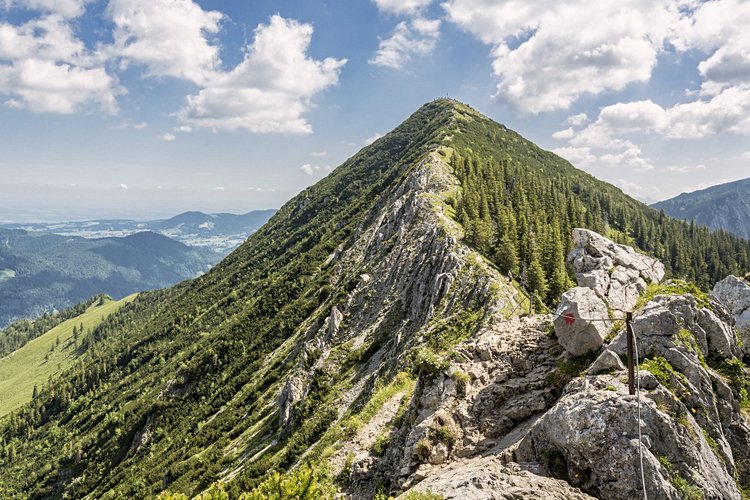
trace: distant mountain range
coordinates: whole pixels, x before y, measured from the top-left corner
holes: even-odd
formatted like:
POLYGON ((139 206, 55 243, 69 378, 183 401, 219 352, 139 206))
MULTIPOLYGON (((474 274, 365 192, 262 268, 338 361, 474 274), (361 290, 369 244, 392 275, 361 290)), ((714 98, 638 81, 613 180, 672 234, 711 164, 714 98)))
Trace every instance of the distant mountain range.
POLYGON ((222 257, 218 254, 205 248, 193 248, 155 232, 143 232, 117 238, 112 237, 91 239, 13 229, 0 229, 0 328, 18 318, 32 318, 49 311, 63 309, 102 292, 118 299, 137 291, 166 287, 186 279, 195 277, 206 271, 222 257))
POLYGON ((275 213, 274 209, 247 212, 243 214, 232 214, 228 213, 210 214, 194 211, 185 212, 172 218, 148 221, 138 221, 125 219, 111 220, 99 220, 45 223, 18 223, 0 224, 0 228, 35 231, 88 238, 117 237, 126 236, 145 231, 152 231, 167 236, 190 246, 203 247, 213 250, 223 256, 244 242, 247 237, 258 229, 275 213))
POLYGON ((750 239, 750 179, 745 179, 689 193, 684 193, 674 198, 653 204, 653 208, 664 211, 668 215, 681 219, 690 220, 713 229, 722 229, 735 234, 746 239, 750 239))

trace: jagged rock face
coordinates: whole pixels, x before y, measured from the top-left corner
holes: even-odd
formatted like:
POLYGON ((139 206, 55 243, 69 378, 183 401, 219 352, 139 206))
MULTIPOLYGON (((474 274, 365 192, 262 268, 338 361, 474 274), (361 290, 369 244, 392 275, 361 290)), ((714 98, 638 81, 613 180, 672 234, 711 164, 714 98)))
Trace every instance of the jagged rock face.
MULTIPOLYGON (((741 413, 737 395, 722 376, 705 364, 704 358, 718 361, 738 355, 737 339, 730 325, 706 307, 701 307, 692 295, 656 296, 632 322, 641 360, 649 359, 639 373, 641 389, 640 406, 644 478, 649 498, 682 498, 687 487, 702 491, 705 498, 740 499, 734 478, 747 479, 747 456, 750 449, 750 429, 741 413)), ((516 461, 538 461, 546 466, 548 473, 567 478, 571 484, 602 498, 627 499, 641 496, 638 436, 638 396, 628 396, 626 373, 613 366, 614 374, 602 374, 597 368, 598 359, 587 376, 570 382, 556 405, 536 422, 519 446, 515 456, 516 461)), ((622 332, 608 347, 614 354, 625 355, 625 336, 622 332)))
POLYGON ((508 280, 484 261, 483 257, 460 241, 462 230, 441 208, 446 194, 455 188, 455 179, 448 165, 434 152, 410 171, 405 179, 392 190, 383 193, 381 199, 365 216, 362 223, 349 242, 335 251, 328 260, 336 265, 332 275, 333 285, 351 289, 344 298, 334 305, 325 319, 309 324, 289 362, 302 358, 316 360, 312 363, 297 362, 278 398, 282 424, 288 427, 294 418, 294 408, 305 396, 316 370, 337 370, 338 366, 330 358, 333 349, 348 342, 350 349, 364 349, 370 346, 378 347, 369 364, 358 376, 355 386, 341 403, 341 413, 383 373, 396 366, 404 355, 429 332, 434 317, 445 318, 470 310, 479 311, 483 321, 492 322, 503 318, 503 311, 513 310, 521 297, 508 280))
POLYGON ((566 351, 575 356, 579 356, 598 349, 602 344, 611 327, 607 307, 603 300, 591 289, 579 286, 565 292, 561 298, 561 302, 556 311, 554 323, 555 331, 559 342, 566 351))
MULTIPOLYGON (((448 370, 425 379, 417 388, 407 415, 408 424, 396 433, 386 454, 379 461, 351 478, 354 485, 352 492, 355 498, 367 498, 375 493, 375 485, 384 482, 406 489, 441 472, 444 466, 458 459, 488 455, 501 456, 511 449, 538 416, 554 404, 558 393, 548 380, 562 351, 555 339, 547 333, 550 324, 548 316, 536 316, 531 318, 518 318, 497 323, 455 348, 456 355, 448 370)), ((500 492, 487 490, 485 498, 503 498, 500 492)), ((502 475, 498 472, 497 485, 505 484, 502 475)))
POLYGON ((579 228, 573 230, 574 248, 568 256, 568 261, 574 270, 579 286, 590 288, 601 298, 606 301, 614 312, 624 313, 633 309, 640 294, 644 292, 648 283, 661 281, 666 273, 662 262, 637 252, 633 248, 618 244, 590 230, 579 228))
POLYGON ((529 471, 522 470, 515 464, 505 464, 497 456, 491 456, 457 461, 429 477, 410 490, 410 492, 438 492, 447 500, 516 500, 523 499, 540 500, 551 499, 584 500, 594 498, 572 487, 564 481, 537 475, 529 471))
POLYGON ((750 341, 750 286, 746 280, 733 276, 729 276, 716 284, 710 296, 725 306, 730 313, 734 316, 737 328, 745 346, 745 353, 750 352, 750 347, 748 344, 750 341))

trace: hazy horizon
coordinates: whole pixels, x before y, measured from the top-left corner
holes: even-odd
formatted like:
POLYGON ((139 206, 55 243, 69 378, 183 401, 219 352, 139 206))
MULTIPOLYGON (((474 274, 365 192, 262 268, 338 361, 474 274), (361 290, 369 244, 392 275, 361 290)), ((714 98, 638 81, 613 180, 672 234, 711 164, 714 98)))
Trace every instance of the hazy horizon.
POLYGON ((541 1, 536 9, 519 9, 515 2, 484 0, 261 1, 253 2, 113 0, 27 1, 0 1, 0 149, 0 219, 37 217, 54 218, 150 217, 190 210, 234 212, 281 205, 381 135, 391 130, 426 102, 448 94, 642 201, 659 201, 687 192, 750 176, 750 69, 744 48, 750 41, 745 21, 750 15, 750 4, 726 0, 695 2, 676 0, 615 2, 541 1))

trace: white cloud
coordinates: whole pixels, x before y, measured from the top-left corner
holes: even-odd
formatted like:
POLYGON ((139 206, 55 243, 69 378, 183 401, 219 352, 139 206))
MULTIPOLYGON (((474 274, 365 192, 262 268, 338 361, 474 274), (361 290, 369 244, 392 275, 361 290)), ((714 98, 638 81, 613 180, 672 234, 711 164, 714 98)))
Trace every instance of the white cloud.
POLYGON ((310 164, 305 164, 300 167, 301 171, 307 175, 313 176, 315 172, 320 170, 320 167, 314 166, 310 164))
POLYGON ((607 165, 617 167, 624 167, 637 172, 642 172, 655 169, 654 168, 649 159, 644 157, 640 148, 634 145, 618 153, 610 153, 599 156, 599 161, 607 165))
POLYGON ((175 134, 170 133, 166 133, 157 137, 159 138, 157 139, 168 142, 174 141, 176 138, 175 134))
POLYGON ((370 64, 398 69, 402 69, 406 63, 416 56, 422 56, 430 54, 434 49, 440 34, 441 20, 429 20, 419 17, 408 21, 403 21, 398 24, 388 38, 381 40, 375 56, 368 61, 370 64))
POLYGON ((626 193, 647 203, 652 202, 663 197, 660 188, 652 185, 644 186, 635 182, 620 178, 612 182, 614 184, 622 189, 626 193))
POLYGON ((741 135, 750 135, 750 85, 739 85, 723 89, 721 93, 706 99, 677 104, 666 109, 649 100, 624 103, 617 103, 601 109, 598 119, 571 138, 572 145, 608 148, 629 148, 633 143, 621 137, 625 135, 652 132, 669 138, 682 139, 696 139, 722 133, 741 135))
POLYGON ((201 128, 233 130, 244 129, 251 132, 266 133, 270 132, 303 134, 312 133, 312 128, 302 115, 311 109, 311 97, 328 87, 337 84, 340 71, 347 60, 330 58, 316 60, 306 56, 313 32, 313 26, 273 15, 268 24, 261 24, 256 28, 254 42, 248 48, 244 61, 228 72, 216 72, 209 77, 206 86, 196 94, 187 97, 187 103, 179 113, 180 118, 184 125, 201 128))
POLYGON ((148 124, 145 122, 140 122, 133 125, 133 128, 139 130, 144 129, 148 127, 148 124))
POLYGON ((569 161, 572 165, 579 167, 585 167, 592 166, 597 160, 596 156, 591 153, 591 149, 587 147, 563 147, 552 150, 554 153, 569 161))
POLYGON ((320 150, 322 151, 311 152, 310 155, 314 157, 323 157, 327 156, 328 152, 324 150, 320 150))
POLYGON ((449 0, 442 4, 450 20, 492 47, 493 71, 498 79, 496 99, 524 113, 536 113, 567 108, 584 94, 597 95, 605 92, 623 90, 629 83, 649 81, 660 52, 680 21, 679 0, 631 0, 627 2, 591 2, 587 0, 541 0, 533 3, 522 0, 449 0))
POLYGON ((222 186, 218 186, 214 188, 214 191, 225 191, 225 188, 222 186))
POLYGON ((374 135, 364 140, 364 144, 365 146, 369 145, 373 143, 380 138, 384 136, 382 135, 384 134, 376 133, 374 135))
POLYGON ((373 0, 374 4, 378 7, 378 9, 384 12, 403 15, 406 14, 412 14, 426 7, 433 2, 431 0, 373 0))
POLYGON ((555 139, 568 139, 572 138, 575 134, 575 131, 571 128, 569 126, 569 128, 555 132, 552 136, 555 139))
POLYGON ((106 49, 112 56, 121 58, 122 65, 126 66, 130 61, 146 66, 146 76, 169 76, 183 79, 200 84, 204 83, 219 64, 219 47, 210 43, 207 36, 218 32, 223 15, 215 11, 205 11, 191 0, 111 0, 106 11, 115 26, 113 34, 114 44, 106 49))
POLYGON ((300 171, 307 175, 312 176, 317 174, 330 172, 333 168, 329 166, 321 166, 309 164, 304 164, 300 167, 300 171))
POLYGON ((123 183, 122 183, 117 187, 122 190, 127 190, 129 186, 123 183))
POLYGON ((102 63, 97 60, 73 34, 70 23, 59 16, 49 16, 32 20, 17 26, 0 22, 0 93, 12 96, 5 104, 12 107, 28 109, 33 112, 73 113, 88 105, 93 105, 113 115, 117 110, 116 96, 125 92, 112 76, 107 74, 102 63))
POLYGON ((580 127, 588 122, 588 118, 587 113, 583 112, 581 113, 570 116, 567 120, 567 123, 573 126, 580 127))

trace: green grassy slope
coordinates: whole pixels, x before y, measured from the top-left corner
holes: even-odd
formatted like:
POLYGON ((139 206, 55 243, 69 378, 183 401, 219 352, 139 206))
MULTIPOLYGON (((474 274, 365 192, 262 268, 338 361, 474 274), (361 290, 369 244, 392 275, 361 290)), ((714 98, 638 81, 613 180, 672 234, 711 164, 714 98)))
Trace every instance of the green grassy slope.
POLYGON ((6 357, 0 359, 0 418, 31 400, 34 386, 40 387, 51 378, 64 372, 82 353, 81 345, 86 333, 101 323, 103 318, 115 313, 124 305, 132 301, 136 297, 136 293, 118 301, 105 300, 103 305, 93 304, 80 316, 65 321, 6 357), (84 333, 79 334, 78 343, 74 342, 73 329, 82 327, 84 333))

